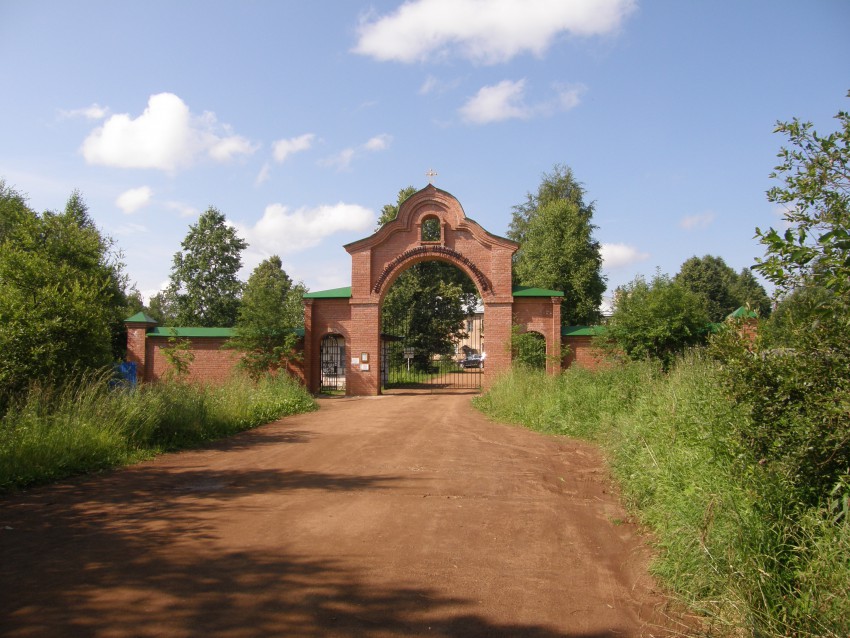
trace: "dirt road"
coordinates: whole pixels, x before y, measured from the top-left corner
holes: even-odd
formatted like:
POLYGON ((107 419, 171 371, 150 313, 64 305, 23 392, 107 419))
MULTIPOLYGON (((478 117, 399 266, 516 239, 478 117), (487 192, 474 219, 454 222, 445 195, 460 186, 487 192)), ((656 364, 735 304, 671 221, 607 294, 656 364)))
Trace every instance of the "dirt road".
POLYGON ((423 395, 323 400, 320 412, 288 418, 201 450, 169 455, 115 472, 30 491, 0 500, 0 636, 224 636, 355 637, 445 636, 614 637, 665 635, 664 600, 654 592, 646 570, 646 550, 610 490, 597 452, 582 444, 488 421, 471 407, 469 395, 423 395))

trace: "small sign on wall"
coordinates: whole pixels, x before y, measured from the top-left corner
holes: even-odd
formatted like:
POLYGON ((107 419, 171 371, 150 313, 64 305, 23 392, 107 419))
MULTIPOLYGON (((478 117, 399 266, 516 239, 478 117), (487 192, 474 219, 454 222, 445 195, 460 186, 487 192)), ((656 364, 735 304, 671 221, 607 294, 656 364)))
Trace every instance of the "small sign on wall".
POLYGON ((360 366, 360 371, 368 372, 370 369, 370 365, 367 363, 361 363, 360 366))
POLYGON ((353 357, 352 359, 351 357, 351 366, 354 367, 358 366, 360 362, 360 361, 357 357, 353 357))

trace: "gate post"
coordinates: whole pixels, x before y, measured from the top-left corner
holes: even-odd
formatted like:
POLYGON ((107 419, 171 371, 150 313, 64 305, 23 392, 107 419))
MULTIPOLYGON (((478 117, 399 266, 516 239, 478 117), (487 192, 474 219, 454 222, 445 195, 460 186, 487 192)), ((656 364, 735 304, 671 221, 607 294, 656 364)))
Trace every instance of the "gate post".
POLYGON ((313 299, 304 299, 304 347, 303 351, 304 373, 306 386, 309 392, 314 393, 318 392, 318 386, 319 382, 317 372, 319 367, 315 365, 314 358, 314 340, 313 317, 313 299))
POLYGON ((560 374, 562 370, 562 346, 561 323, 561 316, 563 297, 552 297, 551 330, 551 343, 547 345, 547 361, 546 366, 548 374, 560 374))
POLYGON ((510 370, 511 364, 511 331, 513 312, 513 302, 497 302, 489 303, 485 302, 485 322, 484 337, 486 349, 486 356, 482 389, 488 389, 499 375, 510 370))
POLYGON ((349 360, 344 362, 350 372, 347 376, 346 394, 350 396, 374 396, 380 394, 380 322, 379 305, 378 301, 360 302, 352 300, 351 307, 350 350, 345 354, 349 360), (351 363, 357 358, 357 363, 351 363), (365 362, 362 355, 366 357, 365 362))

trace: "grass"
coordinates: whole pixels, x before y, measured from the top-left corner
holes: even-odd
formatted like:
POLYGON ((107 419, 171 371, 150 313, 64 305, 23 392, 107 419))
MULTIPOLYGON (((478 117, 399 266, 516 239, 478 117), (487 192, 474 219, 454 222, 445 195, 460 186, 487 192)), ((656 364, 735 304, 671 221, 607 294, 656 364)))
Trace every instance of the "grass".
POLYGON ((61 390, 33 388, 26 398, 8 410, 0 422, 0 492, 134 462, 163 452, 193 446, 263 424, 288 415, 315 409, 316 403, 299 384, 284 375, 254 383, 242 378, 235 378, 226 385, 218 387, 171 383, 145 385, 131 390, 110 388, 104 377, 90 376, 61 390))
POLYGON ((694 354, 679 362, 668 375, 647 363, 636 363, 594 372, 574 368, 557 377, 516 371, 498 380, 489 392, 476 400, 477 407, 491 416, 548 433, 569 435, 593 441, 602 447, 632 511, 652 532, 659 551, 652 570, 670 589, 706 618, 704 632, 720 636, 850 636, 850 519, 828 499, 816 508, 802 508, 778 479, 742 453, 736 435, 749 426, 746 406, 736 404, 724 393, 717 364, 694 354))

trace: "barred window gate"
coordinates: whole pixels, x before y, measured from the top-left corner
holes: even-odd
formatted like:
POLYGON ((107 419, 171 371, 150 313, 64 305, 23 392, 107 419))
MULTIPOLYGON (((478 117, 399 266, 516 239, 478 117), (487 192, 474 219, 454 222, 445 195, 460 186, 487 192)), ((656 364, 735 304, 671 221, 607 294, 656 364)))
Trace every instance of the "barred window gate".
POLYGON ((321 341, 319 355, 321 376, 320 381, 320 392, 344 391, 346 387, 345 366, 345 345, 344 338, 340 335, 331 334, 324 337, 321 341))

